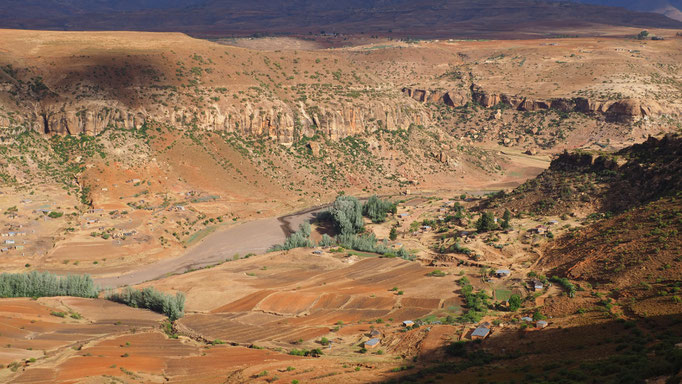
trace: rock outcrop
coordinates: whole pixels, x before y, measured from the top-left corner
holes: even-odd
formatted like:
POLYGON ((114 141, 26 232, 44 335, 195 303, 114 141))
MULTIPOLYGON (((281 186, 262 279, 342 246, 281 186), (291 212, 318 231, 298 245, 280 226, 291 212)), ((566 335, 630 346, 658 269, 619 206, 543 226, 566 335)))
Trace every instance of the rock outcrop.
POLYGON ((615 101, 598 101, 582 97, 541 99, 533 99, 523 96, 509 95, 502 93, 487 92, 480 86, 472 84, 469 90, 434 90, 403 88, 401 92, 419 102, 428 103, 444 104, 453 107, 460 107, 465 105, 469 102, 474 102, 486 108, 490 108, 502 104, 517 110, 533 112, 552 109, 563 112, 576 112, 603 117, 607 120, 613 122, 628 123, 638 121, 646 117, 660 115, 667 112, 654 100, 642 100, 629 98, 615 101))

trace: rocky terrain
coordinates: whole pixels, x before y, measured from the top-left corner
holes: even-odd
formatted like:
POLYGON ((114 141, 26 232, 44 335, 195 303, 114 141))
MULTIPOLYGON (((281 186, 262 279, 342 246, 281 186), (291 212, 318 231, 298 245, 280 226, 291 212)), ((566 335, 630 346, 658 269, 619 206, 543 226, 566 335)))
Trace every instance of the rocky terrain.
POLYGON ((55 297, 22 291, 31 284, 0 284, 0 292, 21 291, 0 301, 0 382, 375 382, 641 382, 646 379, 678 381, 680 362, 680 168, 682 117, 682 40, 672 28, 651 30, 665 40, 635 39, 641 28, 608 27, 608 37, 560 37, 519 40, 400 40, 370 36, 298 38, 196 39, 180 33, 0 31, 0 266, 0 282, 37 280, 36 270, 90 277, 109 290, 55 297))

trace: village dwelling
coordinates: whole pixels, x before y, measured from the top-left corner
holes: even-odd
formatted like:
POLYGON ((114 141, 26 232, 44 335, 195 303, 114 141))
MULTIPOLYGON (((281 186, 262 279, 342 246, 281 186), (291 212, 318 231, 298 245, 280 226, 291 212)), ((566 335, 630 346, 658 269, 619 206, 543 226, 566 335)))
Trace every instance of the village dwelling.
POLYGON ((531 285, 534 291, 540 291, 544 289, 544 285, 543 282, 538 279, 534 279, 531 281, 531 285))
POLYGON ((474 340, 480 339, 484 339, 488 337, 490 333, 490 328, 481 325, 474 330, 471 335, 471 339, 474 340))
POLYGON ((521 316, 521 321, 527 322, 531 322, 534 320, 530 317, 526 316, 522 317, 521 316))
POLYGON ((546 234, 548 230, 548 228, 543 226, 539 226, 535 228, 535 232, 540 235, 546 234))
POLYGON ((371 336, 369 337, 376 338, 382 336, 382 333, 378 330, 375 329, 371 331, 369 335, 371 336))
POLYGON ((403 321, 403 326, 408 327, 409 327, 414 325, 414 322, 410 320, 403 321))
POLYGON ((373 338, 364 343, 364 348, 368 349, 372 349, 376 347, 380 344, 380 339, 378 338, 373 338))
POLYGON ((499 278, 508 277, 509 277, 511 273, 510 270, 506 269, 499 269, 495 271, 495 276, 499 278))
POLYGON ((536 328, 541 329, 542 329, 548 326, 548 322, 544 320, 538 320, 536 324, 536 328))

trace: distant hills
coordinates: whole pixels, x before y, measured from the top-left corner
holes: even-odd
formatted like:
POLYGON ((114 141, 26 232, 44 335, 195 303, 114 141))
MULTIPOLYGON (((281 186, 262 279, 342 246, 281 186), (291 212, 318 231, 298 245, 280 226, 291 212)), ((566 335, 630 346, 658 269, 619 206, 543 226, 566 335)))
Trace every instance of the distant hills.
POLYGON ((544 37, 550 34, 576 30, 586 26, 602 25, 659 28, 682 28, 682 23, 659 14, 638 11, 673 12, 681 0, 662 0, 642 2, 631 0, 580 0, 556 2, 531 0, 481 0, 477 1, 455 0, 426 0, 417 2, 404 0, 297 0, 282 2, 259 0, 245 1, 229 0, 140 0, 4 0, 0 5, 0 28, 63 30, 120 30, 175 31, 207 36, 266 34, 284 34, 355 33, 390 35, 405 37, 483 37, 494 36, 517 37, 544 37), (606 7, 602 5, 616 5, 630 8, 606 7), (601 5, 580 4, 583 2, 593 2, 601 5), (647 3, 647 7, 634 4, 647 3))
POLYGON ((659 13, 676 20, 682 21, 682 0, 568 0, 573 2, 618 7, 622 7, 630 10, 659 13))

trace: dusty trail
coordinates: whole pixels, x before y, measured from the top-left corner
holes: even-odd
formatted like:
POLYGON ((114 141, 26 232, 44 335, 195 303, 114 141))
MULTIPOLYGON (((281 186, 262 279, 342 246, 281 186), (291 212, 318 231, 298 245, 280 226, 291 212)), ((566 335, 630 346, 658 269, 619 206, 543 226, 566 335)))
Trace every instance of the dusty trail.
POLYGON ((303 222, 312 220, 315 214, 329 206, 325 205, 311 208, 281 217, 261 219, 221 229, 210 235, 198 244, 188 249, 181 256, 171 259, 165 259, 142 267, 136 270, 117 276, 94 278, 95 282, 105 288, 109 287, 114 288, 129 285, 133 285, 160 278, 167 275, 181 273, 189 270, 203 267, 221 262, 233 257, 237 254, 243 256, 249 253, 261 254, 266 252, 273 245, 281 243, 303 222))

